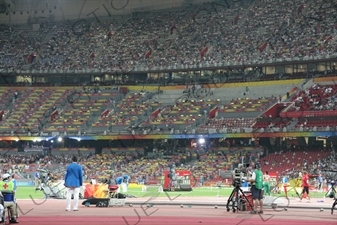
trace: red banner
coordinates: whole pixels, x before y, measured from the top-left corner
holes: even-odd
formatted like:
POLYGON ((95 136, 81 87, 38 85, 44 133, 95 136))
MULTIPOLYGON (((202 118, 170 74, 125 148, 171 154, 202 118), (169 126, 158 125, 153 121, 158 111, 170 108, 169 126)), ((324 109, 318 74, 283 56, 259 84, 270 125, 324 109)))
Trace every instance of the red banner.
POLYGON ((34 59, 38 56, 36 55, 38 54, 32 53, 28 55, 27 60, 28 63, 33 63, 34 59))
POLYGON ((333 38, 333 36, 329 36, 325 41, 326 42, 328 42, 332 40, 333 38))
POLYGON ((298 14, 298 15, 302 14, 303 11, 306 6, 307 5, 303 4, 299 6, 297 10, 298 14))
POLYGON ((149 58, 151 56, 152 52, 150 49, 145 55, 145 58, 149 58))
POLYGON ((200 51, 200 57, 202 57, 207 53, 208 49, 208 47, 206 47, 200 51))
POLYGON ((101 118, 105 117, 109 114, 109 110, 107 109, 101 114, 101 118))
POLYGON ((209 114, 209 118, 211 119, 216 117, 218 111, 218 107, 214 107, 210 112, 209 114))
POLYGON ((290 118, 307 117, 320 117, 337 116, 337 110, 332 110, 328 111, 306 111, 288 112, 284 112, 280 113, 280 116, 283 118, 290 118))
POLYGON ((238 15, 234 18, 233 23, 235 25, 237 25, 241 17, 239 16, 241 15, 238 15))
POLYGON ((51 122, 55 121, 55 120, 59 114, 58 110, 55 110, 50 116, 50 118, 51 122))
POLYGON ((262 52, 263 52, 268 45, 268 42, 263 43, 259 48, 259 51, 262 52))
POLYGON ((151 116, 155 117, 159 116, 157 115, 162 111, 159 109, 155 110, 151 115, 151 116))

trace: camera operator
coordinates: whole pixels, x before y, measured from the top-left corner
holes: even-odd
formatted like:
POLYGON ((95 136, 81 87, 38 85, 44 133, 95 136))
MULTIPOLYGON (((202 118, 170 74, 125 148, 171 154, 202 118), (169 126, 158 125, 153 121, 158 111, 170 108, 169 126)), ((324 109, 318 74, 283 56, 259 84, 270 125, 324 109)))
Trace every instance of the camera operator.
POLYGON ((251 191, 254 202, 254 210, 250 213, 258 213, 263 214, 263 195, 262 191, 263 187, 263 173, 262 173, 260 164, 255 164, 255 170, 253 171, 252 176, 250 180, 251 184, 251 191), (258 206, 260 206, 260 211, 258 211, 258 206))

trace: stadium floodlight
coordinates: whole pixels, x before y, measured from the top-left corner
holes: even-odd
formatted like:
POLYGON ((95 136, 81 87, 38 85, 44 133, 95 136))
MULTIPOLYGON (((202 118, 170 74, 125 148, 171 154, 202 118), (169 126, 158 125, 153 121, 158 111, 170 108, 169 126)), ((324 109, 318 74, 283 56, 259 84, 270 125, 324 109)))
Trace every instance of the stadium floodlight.
POLYGON ((205 144, 205 139, 204 138, 200 138, 198 142, 199 142, 200 146, 201 145, 205 144))
POLYGON ((58 139, 58 142, 62 142, 62 138, 60 136, 58 139))

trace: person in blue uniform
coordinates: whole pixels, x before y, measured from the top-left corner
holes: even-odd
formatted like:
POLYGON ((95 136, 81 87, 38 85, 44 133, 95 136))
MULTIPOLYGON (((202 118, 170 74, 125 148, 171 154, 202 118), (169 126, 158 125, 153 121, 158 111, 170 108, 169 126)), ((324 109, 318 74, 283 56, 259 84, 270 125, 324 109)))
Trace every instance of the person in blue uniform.
POLYGON ((123 182, 123 177, 118 177, 114 180, 116 180, 117 185, 121 185, 123 182))
POLYGON ((34 178, 35 186, 36 190, 40 190, 41 188, 40 174, 37 170, 34 174, 34 178))
POLYGON ((71 199, 73 195, 74 197, 73 211, 78 211, 78 207, 79 195, 81 186, 83 186, 83 171, 82 166, 77 163, 77 161, 78 161, 76 156, 72 156, 72 163, 68 165, 67 166, 65 178, 65 183, 64 185, 67 189, 66 199, 67 199, 66 207, 66 211, 70 211, 71 209, 71 199))
POLYGON ((123 182, 123 177, 121 176, 122 177, 118 177, 114 180, 116 180, 116 183, 118 187, 117 192, 118 194, 120 192, 121 186, 123 182))
POLYGON ((123 184, 122 185, 123 191, 125 194, 128 190, 128 187, 130 179, 130 176, 126 175, 123 175, 123 184))
POLYGON ((14 193, 16 193, 17 187, 17 182, 15 178, 15 174, 13 174, 12 177, 11 181, 13 182, 14 186, 14 193))

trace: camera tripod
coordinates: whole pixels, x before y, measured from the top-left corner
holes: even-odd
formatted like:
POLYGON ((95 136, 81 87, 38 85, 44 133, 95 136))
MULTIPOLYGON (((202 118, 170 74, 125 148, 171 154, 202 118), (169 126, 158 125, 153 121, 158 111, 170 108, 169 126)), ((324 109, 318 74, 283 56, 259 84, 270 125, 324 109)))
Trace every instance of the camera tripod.
POLYGON ((233 213, 234 213, 239 210, 240 210, 239 206, 239 202, 240 198, 239 195, 241 194, 246 202, 251 208, 254 212, 254 208, 250 201, 249 201, 247 197, 244 193, 242 189, 241 189, 239 184, 236 184, 228 200, 226 205, 227 211, 228 213, 230 210, 230 204, 232 201, 232 209, 233 213))
POLYGON ((331 188, 326 192, 325 197, 335 198, 333 199, 335 200, 334 203, 332 205, 331 210, 331 214, 333 214, 334 209, 337 204, 336 189, 334 188, 334 184, 332 184, 331 188))

